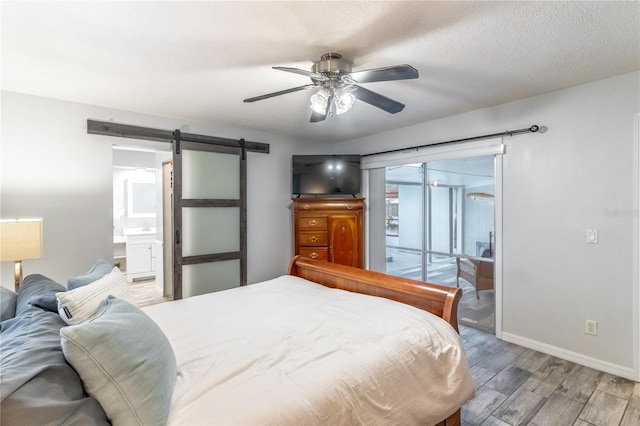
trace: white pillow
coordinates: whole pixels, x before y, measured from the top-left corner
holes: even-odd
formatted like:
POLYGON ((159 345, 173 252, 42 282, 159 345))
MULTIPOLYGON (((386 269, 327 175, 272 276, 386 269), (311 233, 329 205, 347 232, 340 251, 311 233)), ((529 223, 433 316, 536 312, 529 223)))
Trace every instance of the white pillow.
POLYGON ((87 285, 69 291, 56 293, 58 304, 58 312, 61 317, 67 324, 72 325, 80 324, 92 318, 96 313, 101 303, 110 295, 126 301, 134 305, 136 304, 130 291, 125 275, 115 266, 110 273, 99 279, 87 285))

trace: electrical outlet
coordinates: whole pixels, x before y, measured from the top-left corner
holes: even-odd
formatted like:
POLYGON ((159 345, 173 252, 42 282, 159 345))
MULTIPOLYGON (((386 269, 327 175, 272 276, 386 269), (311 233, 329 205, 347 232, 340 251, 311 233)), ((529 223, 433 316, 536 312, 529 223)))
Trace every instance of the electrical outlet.
POLYGON ((587 334, 594 335, 594 336, 598 335, 598 325, 597 321, 591 320, 585 320, 585 333, 587 334))

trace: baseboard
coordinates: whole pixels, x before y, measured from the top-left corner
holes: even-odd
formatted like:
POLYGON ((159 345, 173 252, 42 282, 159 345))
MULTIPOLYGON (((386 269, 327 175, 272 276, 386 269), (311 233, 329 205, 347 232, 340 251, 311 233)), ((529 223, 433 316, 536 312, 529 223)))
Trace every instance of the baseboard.
POLYGON ((616 364, 611 363, 587 356, 551 345, 502 331, 502 340, 512 343, 569 361, 628 379, 637 381, 638 378, 633 368, 624 367, 616 364))

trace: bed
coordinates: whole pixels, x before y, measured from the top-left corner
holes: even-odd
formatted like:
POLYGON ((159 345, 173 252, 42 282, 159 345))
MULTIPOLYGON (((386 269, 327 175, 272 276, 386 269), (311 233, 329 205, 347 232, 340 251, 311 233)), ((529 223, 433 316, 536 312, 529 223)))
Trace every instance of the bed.
MULTIPOLYGON (((287 276, 235 289, 137 309, 112 295, 102 302, 98 315, 85 323, 69 326, 55 317, 49 294, 53 291, 60 297, 60 289, 40 275, 36 284, 28 276, 19 295, 17 319, 28 311, 29 316, 40 315, 55 324, 49 337, 39 330, 37 340, 46 340, 47 358, 54 366, 34 369, 24 353, 10 358, 19 365, 35 371, 17 380, 10 376, 16 368, 2 360, 2 424, 63 424, 125 424, 132 420, 119 414, 133 407, 146 405, 148 413, 134 414, 138 424, 391 424, 460 425, 460 406, 474 396, 475 390, 457 331, 457 305, 462 293, 459 289, 444 287, 296 256, 290 264, 287 276), (119 378, 118 391, 137 388, 121 401, 106 398, 100 393, 113 384, 107 379, 90 376, 109 368, 122 370, 108 375, 119 378), (64 386, 46 390, 60 372, 64 372, 64 386), (93 343, 76 345, 89 325, 93 343), (55 347, 55 334, 61 337, 61 349, 55 347), (101 326, 103 334, 95 342, 96 328, 101 326), (33 291, 46 287, 56 289, 45 293, 33 291), (95 358, 102 357, 102 364, 96 369, 95 358), (141 346, 137 356, 128 354, 141 346), (70 400, 60 403, 62 393, 70 400), (59 404, 68 409, 56 411, 59 404)), ((11 336, 4 333, 21 329, 14 318, 2 322, 3 352, 11 336)))

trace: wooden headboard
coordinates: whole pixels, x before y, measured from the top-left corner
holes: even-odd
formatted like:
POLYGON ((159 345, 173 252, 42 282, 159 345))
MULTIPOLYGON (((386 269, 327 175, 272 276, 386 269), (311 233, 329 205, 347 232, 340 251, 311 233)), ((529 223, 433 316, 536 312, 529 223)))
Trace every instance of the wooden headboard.
POLYGON ((462 290, 439 285, 342 265, 295 256, 290 262, 288 274, 296 276, 330 287, 365 294, 382 297, 408 304, 432 313, 442 318, 449 323, 458 331, 457 310, 459 301, 462 296, 462 290))

